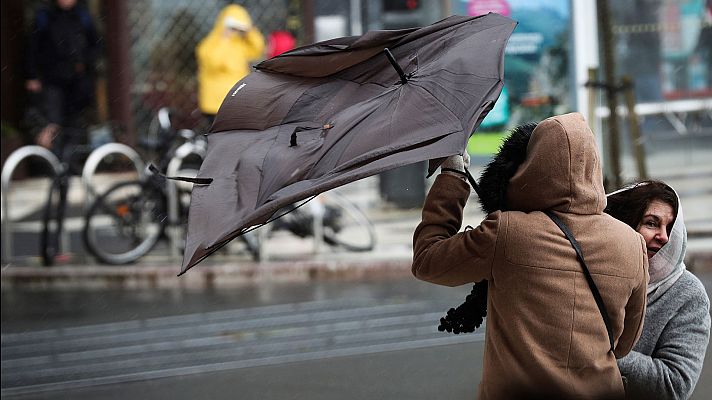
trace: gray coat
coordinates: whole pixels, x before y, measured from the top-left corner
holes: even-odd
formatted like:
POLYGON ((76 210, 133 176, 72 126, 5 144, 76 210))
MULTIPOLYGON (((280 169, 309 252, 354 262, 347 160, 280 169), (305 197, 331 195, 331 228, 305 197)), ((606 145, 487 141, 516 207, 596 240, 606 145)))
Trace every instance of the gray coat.
POLYGON ((626 397, 636 399, 686 399, 690 397, 700 376, 710 333, 710 302, 703 285, 693 274, 685 270, 681 277, 661 296, 648 303, 642 335, 631 353, 617 362, 622 374, 626 379, 626 397))

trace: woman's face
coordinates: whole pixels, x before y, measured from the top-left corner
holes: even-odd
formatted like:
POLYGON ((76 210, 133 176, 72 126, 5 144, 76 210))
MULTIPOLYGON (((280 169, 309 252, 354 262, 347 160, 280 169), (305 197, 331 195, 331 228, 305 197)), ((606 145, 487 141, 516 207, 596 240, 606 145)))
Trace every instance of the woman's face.
POLYGON ((648 206, 639 225, 636 230, 642 235, 646 243, 648 259, 653 257, 661 247, 668 242, 668 237, 675 219, 673 208, 668 203, 658 200, 653 200, 648 206))

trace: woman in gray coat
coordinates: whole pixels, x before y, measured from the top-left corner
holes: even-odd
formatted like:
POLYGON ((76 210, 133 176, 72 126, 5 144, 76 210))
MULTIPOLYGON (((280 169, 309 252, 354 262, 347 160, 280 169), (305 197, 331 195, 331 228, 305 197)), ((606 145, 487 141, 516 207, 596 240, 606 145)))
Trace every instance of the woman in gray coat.
POLYGON ((700 376, 710 334, 710 303, 703 284, 686 269, 684 262, 687 239, 687 235, 679 199, 674 190, 664 183, 657 181, 643 181, 608 195, 606 212, 629 225, 644 237, 649 259, 649 282, 647 292, 647 308, 642 334, 634 349, 624 358, 618 360, 618 365, 625 382, 627 399, 686 399, 690 397, 700 376))

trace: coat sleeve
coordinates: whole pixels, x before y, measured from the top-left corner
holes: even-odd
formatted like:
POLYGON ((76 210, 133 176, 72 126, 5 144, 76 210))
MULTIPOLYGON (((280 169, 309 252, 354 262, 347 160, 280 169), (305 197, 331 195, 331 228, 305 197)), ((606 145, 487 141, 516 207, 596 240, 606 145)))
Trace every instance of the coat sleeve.
POLYGON ((200 42, 196 50, 199 69, 203 70, 208 73, 215 73, 219 72, 232 71, 240 68, 244 60, 237 60, 233 57, 227 56, 234 52, 229 39, 217 36, 215 37, 209 37, 200 42))
POLYGON ((644 323, 646 309, 647 293, 647 286, 649 278, 648 269, 648 261, 646 253, 645 244, 641 236, 640 241, 641 250, 640 254, 642 266, 639 270, 635 279, 637 283, 625 307, 625 315, 623 331, 616 344, 614 351, 616 358, 620 358, 625 356, 630 353, 641 335, 644 323))
POLYGON ((87 72, 92 73, 94 72, 95 65, 102 49, 101 39, 97 31, 93 20, 88 10, 82 8, 82 18, 84 25, 84 32, 87 42, 87 46, 84 57, 84 61, 88 70, 87 72))
POLYGON ((250 72, 247 64, 252 60, 258 59, 262 57, 265 46, 264 40, 260 32, 255 27, 243 35, 245 37, 241 39, 231 39, 218 36, 208 37, 199 43, 196 49, 196 55, 199 63, 198 67, 208 73, 227 72, 233 75, 241 77, 250 72), (235 52, 235 46, 239 46, 241 52, 235 52), (235 56, 235 54, 240 54, 240 56, 235 56))
POLYGON ((700 376, 710 334, 709 299, 703 291, 698 290, 677 310, 671 310, 673 316, 664 328, 651 356, 633 350, 626 358, 618 360, 619 369, 627 381, 626 390, 627 397, 635 399, 686 399, 690 397, 700 376))
POLYGON ((27 48, 25 52, 24 68, 25 78, 28 79, 39 79, 40 77, 39 64, 41 55, 42 43, 46 41, 46 27, 49 16, 46 10, 39 9, 36 14, 32 29, 27 36, 27 48))
POLYGON ((246 57, 249 60, 255 60, 263 58, 265 47, 265 41, 263 36, 259 30, 255 26, 245 34, 244 48, 246 57))
POLYGON ((419 279, 433 283, 449 286, 455 286, 490 279, 500 221, 502 212, 491 213, 477 228, 464 232, 458 233, 462 224, 463 210, 470 193, 468 184, 456 177, 441 174, 436 179, 426 199, 423 209, 421 222, 416 229, 413 237, 414 249, 414 257, 412 267, 413 274, 419 279))

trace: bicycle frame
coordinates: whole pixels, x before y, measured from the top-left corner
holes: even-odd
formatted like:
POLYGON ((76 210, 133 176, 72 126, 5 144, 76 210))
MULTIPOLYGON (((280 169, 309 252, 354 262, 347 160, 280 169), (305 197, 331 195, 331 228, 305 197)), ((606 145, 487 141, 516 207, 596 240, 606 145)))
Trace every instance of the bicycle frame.
MULTIPOLYGON (((187 129, 177 130, 173 128, 168 108, 163 107, 158 110, 156 117, 159 131, 153 141, 145 140, 142 146, 149 150, 156 151, 159 155, 156 162, 158 170, 168 176, 174 176, 181 175, 181 169, 186 158, 196 154, 201 160, 206 156, 207 148, 205 141, 197 137, 194 131, 187 129), (176 139, 183 138, 184 143, 176 144, 176 139)), ((171 255, 177 259, 182 257, 180 224, 181 212, 178 185, 175 181, 168 179, 158 182, 149 182, 152 176, 142 176, 140 180, 159 187, 164 194, 166 209, 168 210, 166 232, 169 242, 171 255)))
POLYGON ((314 246, 312 251, 315 255, 324 252, 324 243, 332 247, 339 247, 348 251, 369 251, 375 246, 375 231, 371 222, 359 207, 342 194, 336 191, 330 191, 318 195, 297 205, 288 206, 292 209, 282 216, 289 219, 291 213, 292 221, 284 221, 280 217, 265 226, 267 229, 258 230, 259 237, 260 251, 264 259, 268 259, 268 253, 265 245, 269 232, 273 230, 285 230, 301 238, 312 237, 314 246), (346 243, 334 237, 335 231, 339 230, 339 217, 340 213, 348 215, 357 226, 361 227, 368 238, 367 242, 356 245, 352 243, 346 243), (336 219, 334 219, 334 211, 336 211, 336 219))

